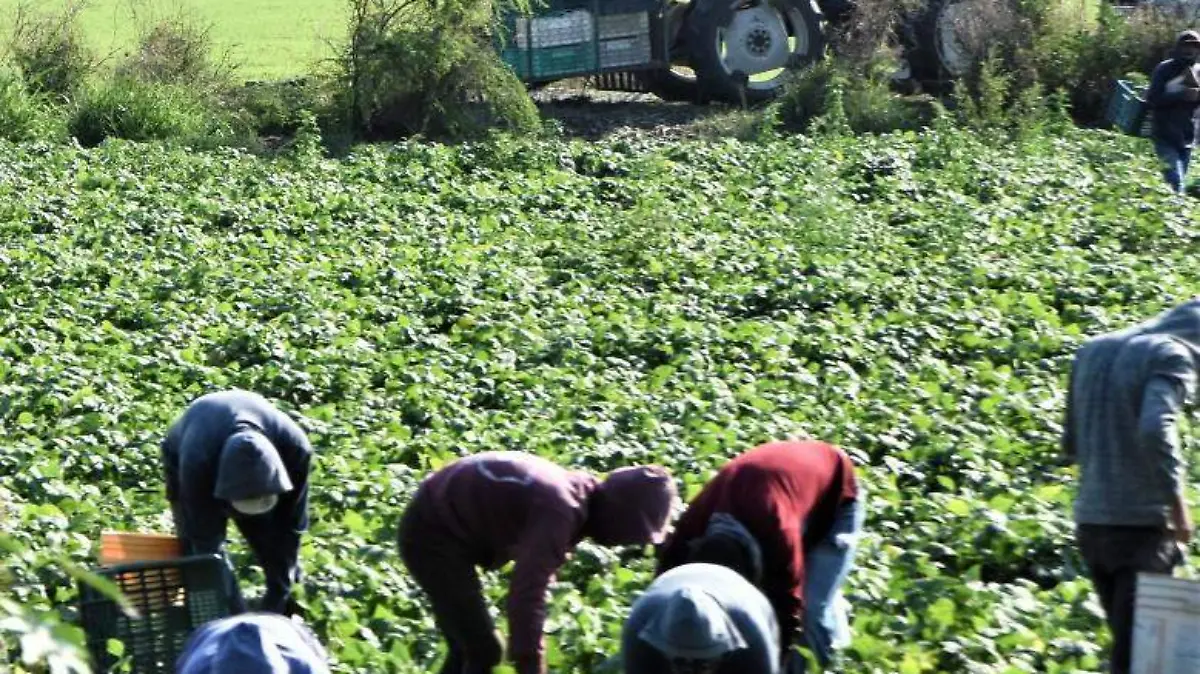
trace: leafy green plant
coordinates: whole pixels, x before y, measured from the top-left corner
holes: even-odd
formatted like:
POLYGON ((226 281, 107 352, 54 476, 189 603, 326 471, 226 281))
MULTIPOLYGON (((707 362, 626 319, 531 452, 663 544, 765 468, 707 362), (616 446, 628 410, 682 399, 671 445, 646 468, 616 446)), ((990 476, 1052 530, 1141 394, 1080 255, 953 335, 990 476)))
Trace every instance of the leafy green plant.
POLYGON ((69 97, 79 91, 96 67, 96 58, 86 45, 78 23, 78 16, 85 4, 76 0, 68 0, 58 14, 45 14, 34 3, 22 2, 13 11, 9 36, 8 51, 13 63, 19 71, 25 84, 34 92, 69 97))
POLYGON ((351 23, 349 38, 339 58, 342 106, 350 126, 365 139, 377 139, 424 135, 453 138, 478 137, 492 127, 503 127, 522 133, 540 130, 538 114, 523 85, 501 61, 490 41, 494 4, 485 0, 466 0, 430 5, 412 0, 349 0, 351 23))
MULTIPOLYGON (((7 557, 12 601, 31 611, 70 617, 77 582, 62 564, 39 564, 39 552, 88 568, 103 529, 170 531, 157 445, 179 410, 200 393, 233 385, 259 391, 295 414, 318 448, 312 483, 312 528, 301 549, 303 609, 342 673, 431 671, 442 657, 432 617, 394 548, 397 520, 427 471, 465 454, 499 448, 534 452, 572 467, 603 471, 641 461, 666 465, 690 496, 730 457, 767 438, 816 436, 848 447, 870 492, 866 532, 848 588, 855 637, 840 666, 843 672, 1099 672, 1108 634, 1072 543, 1073 469, 1061 467, 1057 448, 1068 362, 1084 336, 1130 323, 1200 291, 1200 251, 1191 214, 1163 185, 1145 141, 1075 128, 1030 141, 997 143, 939 117, 922 133, 675 141, 636 136, 595 143, 504 135, 453 145, 412 141, 360 148, 345 158, 260 158, 230 149, 194 153, 171 144, 111 142, 95 147, 0 144, 0 472, 13 497, 0 525, 26 552, 7 557)), ((583 544, 552 586, 546 647, 553 671, 593 671, 617 653, 621 620, 654 571, 648 551, 583 544)), ((232 554, 247 591, 261 578, 232 530, 232 554)), ((504 571, 486 576, 490 600, 504 601, 504 571)))
POLYGON ((197 93, 181 85, 153 84, 131 79, 116 78, 92 86, 74 106, 68 121, 68 132, 85 146, 96 145, 108 138, 119 138, 136 141, 163 140, 189 141, 228 133, 221 115, 197 93))

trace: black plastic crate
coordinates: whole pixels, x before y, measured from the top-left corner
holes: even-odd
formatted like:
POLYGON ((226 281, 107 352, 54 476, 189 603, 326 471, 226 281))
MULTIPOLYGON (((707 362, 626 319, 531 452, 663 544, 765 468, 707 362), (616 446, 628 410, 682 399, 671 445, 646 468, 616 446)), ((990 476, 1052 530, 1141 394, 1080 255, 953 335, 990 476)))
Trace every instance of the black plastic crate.
POLYGON ((197 555, 171 560, 133 563, 101 568, 96 572, 115 583, 138 612, 138 617, 127 616, 114 601, 83 581, 79 583, 81 624, 86 634, 88 649, 97 671, 107 671, 124 659, 129 661, 135 674, 169 674, 175 672, 175 664, 189 635, 205 623, 232 615, 236 604, 228 568, 223 558, 216 555, 197 555), (121 659, 109 653, 108 643, 111 638, 123 642, 124 652, 121 659))

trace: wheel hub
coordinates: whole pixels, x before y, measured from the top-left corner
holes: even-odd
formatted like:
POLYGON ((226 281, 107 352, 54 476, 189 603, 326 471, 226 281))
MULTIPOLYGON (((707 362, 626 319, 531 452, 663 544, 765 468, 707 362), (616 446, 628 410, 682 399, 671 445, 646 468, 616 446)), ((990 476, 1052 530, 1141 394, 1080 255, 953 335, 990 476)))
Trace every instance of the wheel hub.
POLYGON ((741 72, 749 76, 786 67, 789 59, 788 29, 784 17, 766 2, 737 11, 729 25, 718 38, 723 40, 724 65, 729 72, 741 72))

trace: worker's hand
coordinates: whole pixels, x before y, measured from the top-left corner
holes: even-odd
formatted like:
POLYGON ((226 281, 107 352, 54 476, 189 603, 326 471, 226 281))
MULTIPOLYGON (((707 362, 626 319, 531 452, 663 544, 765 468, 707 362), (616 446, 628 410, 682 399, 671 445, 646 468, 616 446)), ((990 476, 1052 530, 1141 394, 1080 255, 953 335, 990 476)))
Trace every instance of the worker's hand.
POLYGON ((1189 505, 1180 497, 1173 506, 1172 518, 1175 531, 1176 540, 1186 546, 1191 543, 1194 526, 1189 505))

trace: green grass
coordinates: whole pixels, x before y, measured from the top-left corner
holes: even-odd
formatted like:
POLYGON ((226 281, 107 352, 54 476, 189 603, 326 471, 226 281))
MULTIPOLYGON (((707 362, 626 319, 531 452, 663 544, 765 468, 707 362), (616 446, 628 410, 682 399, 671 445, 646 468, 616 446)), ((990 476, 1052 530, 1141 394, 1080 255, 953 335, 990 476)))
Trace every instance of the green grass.
MULTIPOLYGON (((238 74, 247 79, 267 79, 297 76, 309 72, 314 64, 330 55, 329 41, 341 41, 346 29, 346 0, 205 0, 181 1, 159 0, 91 0, 81 17, 85 35, 100 54, 120 58, 135 42, 139 27, 158 17, 175 16, 182 12, 212 26, 212 33, 217 50, 227 50, 235 63, 239 64, 238 74)), ((0 0, 0 26, 7 25, 20 0, 0 0)), ((62 0, 44 0, 35 4, 46 9, 62 5, 62 0)))

